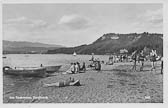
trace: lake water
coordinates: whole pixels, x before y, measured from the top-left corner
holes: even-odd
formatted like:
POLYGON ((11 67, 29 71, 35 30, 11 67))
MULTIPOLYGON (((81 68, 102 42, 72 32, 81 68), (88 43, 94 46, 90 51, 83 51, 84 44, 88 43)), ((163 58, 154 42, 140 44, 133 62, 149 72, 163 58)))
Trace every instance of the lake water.
MULTIPOLYGON (((69 68, 71 62, 77 62, 77 61, 81 63, 82 65, 82 62, 85 62, 87 66, 90 62, 88 61, 91 59, 91 55, 79 55, 75 56, 66 54, 9 54, 4 56, 8 57, 7 58, 3 59, 3 66, 18 67, 39 67, 41 63, 42 64, 44 65, 42 66, 58 65, 62 65, 61 69, 64 70, 68 69, 68 66, 69 68)), ((98 58, 99 58, 99 60, 107 61, 109 56, 107 55, 96 55, 93 57, 98 58)))

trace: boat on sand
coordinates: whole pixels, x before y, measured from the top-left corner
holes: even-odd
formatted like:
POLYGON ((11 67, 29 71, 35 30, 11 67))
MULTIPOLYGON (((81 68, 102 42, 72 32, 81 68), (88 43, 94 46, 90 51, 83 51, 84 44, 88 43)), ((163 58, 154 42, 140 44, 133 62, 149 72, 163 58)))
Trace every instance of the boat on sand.
POLYGON ((14 69, 8 66, 5 66, 4 68, 3 66, 3 70, 4 74, 13 75, 19 76, 23 76, 38 77, 45 77, 46 73, 46 68, 42 67, 18 67, 14 69))

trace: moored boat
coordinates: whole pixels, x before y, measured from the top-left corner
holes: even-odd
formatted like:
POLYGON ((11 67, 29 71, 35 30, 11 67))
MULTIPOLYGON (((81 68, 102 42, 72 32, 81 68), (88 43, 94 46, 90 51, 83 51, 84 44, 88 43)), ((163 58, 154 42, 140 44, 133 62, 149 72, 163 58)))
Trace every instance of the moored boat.
POLYGON ((45 66, 46 70, 47 73, 51 73, 56 72, 60 69, 62 65, 57 65, 59 66, 45 66))
POLYGON ((4 69, 3 70, 4 74, 13 75, 20 76, 24 76, 39 77, 44 77, 46 74, 46 68, 42 67, 21 67, 13 69, 13 68, 6 66, 2 68, 4 69))

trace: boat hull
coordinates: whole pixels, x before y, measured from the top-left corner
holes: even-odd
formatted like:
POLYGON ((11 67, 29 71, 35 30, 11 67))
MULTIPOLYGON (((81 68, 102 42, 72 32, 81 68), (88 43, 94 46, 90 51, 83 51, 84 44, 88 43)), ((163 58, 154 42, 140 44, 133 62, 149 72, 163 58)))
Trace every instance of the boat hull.
POLYGON ((46 66, 45 69, 46 67, 46 72, 49 73, 57 72, 61 67, 61 65, 57 66, 46 66))
POLYGON ((46 68, 31 69, 12 69, 10 68, 6 70, 2 70, 4 71, 4 74, 13 75, 20 76, 24 76, 37 77, 44 77, 46 74, 46 68))

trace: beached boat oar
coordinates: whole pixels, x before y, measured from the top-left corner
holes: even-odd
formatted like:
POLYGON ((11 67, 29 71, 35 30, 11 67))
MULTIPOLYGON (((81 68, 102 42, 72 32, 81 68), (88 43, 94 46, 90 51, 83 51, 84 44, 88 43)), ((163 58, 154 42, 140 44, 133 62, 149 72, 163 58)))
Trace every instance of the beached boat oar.
POLYGON ((56 72, 60 69, 62 65, 57 65, 59 66, 45 66, 46 70, 47 73, 51 73, 56 72))
POLYGON ((7 67, 3 67, 3 70, 4 74, 13 75, 20 76, 24 76, 39 77, 44 77, 46 74, 46 68, 42 67, 19 67, 18 69, 18 67, 15 69, 14 69, 10 67, 6 66, 7 67))

